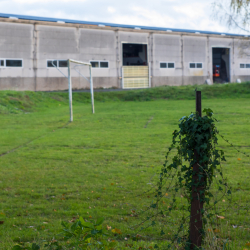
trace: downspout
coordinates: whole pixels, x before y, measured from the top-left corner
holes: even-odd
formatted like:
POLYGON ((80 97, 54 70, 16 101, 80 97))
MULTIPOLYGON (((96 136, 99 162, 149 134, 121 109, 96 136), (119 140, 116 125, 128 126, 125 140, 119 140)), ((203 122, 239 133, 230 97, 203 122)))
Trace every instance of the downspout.
POLYGON ((119 35, 119 31, 117 30, 115 31, 116 41, 116 60, 117 76, 117 86, 118 88, 122 88, 121 80, 120 71, 120 51, 119 47, 120 49, 119 35))
POLYGON ((155 85, 155 83, 153 81, 153 69, 154 65, 153 56, 153 50, 154 46, 153 41, 153 33, 151 33, 149 37, 150 37, 150 45, 151 51, 150 55, 151 53, 150 57, 151 65, 149 65, 151 68, 150 72, 151 71, 150 77, 151 77, 150 81, 151 79, 150 83, 151 81, 151 86, 149 87, 154 87, 155 85))
POLYGON ((211 67, 210 63, 210 45, 209 36, 207 36, 207 79, 209 79, 211 83, 212 84, 213 84, 213 80, 211 72, 210 74, 211 68, 212 68, 213 71, 213 68, 211 67))
MULTIPOLYGON (((234 82, 236 81, 234 72, 235 62, 235 38, 233 38, 233 42, 232 53, 232 57, 233 61, 232 59, 232 64, 231 63, 229 64, 230 78, 229 82, 234 82), (231 73, 232 70, 232 75, 231 73), (232 67, 230 66, 232 65, 232 67)), ((231 60, 230 55, 231 53, 229 54, 230 62, 231 60)))
POLYGON ((38 24, 34 23, 33 36, 33 64, 34 80, 34 91, 37 91, 37 42, 38 36, 37 25, 38 24))
POLYGON ((183 39, 183 34, 181 34, 181 60, 182 74, 182 85, 184 85, 184 54, 183 39))

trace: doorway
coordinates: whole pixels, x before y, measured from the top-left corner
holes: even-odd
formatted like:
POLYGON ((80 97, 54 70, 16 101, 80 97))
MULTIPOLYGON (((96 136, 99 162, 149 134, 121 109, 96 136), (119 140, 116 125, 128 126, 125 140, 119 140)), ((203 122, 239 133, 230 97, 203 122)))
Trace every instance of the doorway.
POLYGON ((213 68, 213 82, 216 83, 223 83, 230 82, 230 49, 228 48, 212 48, 213 68))
POLYGON ((147 45, 145 44, 123 43, 122 46, 122 55, 123 59, 122 64, 122 87, 125 88, 147 88, 150 86, 149 75, 148 58, 147 49, 147 45))
POLYGON ((123 43, 123 66, 146 66, 148 65, 147 58, 147 45, 145 44, 137 44, 127 43, 123 43))

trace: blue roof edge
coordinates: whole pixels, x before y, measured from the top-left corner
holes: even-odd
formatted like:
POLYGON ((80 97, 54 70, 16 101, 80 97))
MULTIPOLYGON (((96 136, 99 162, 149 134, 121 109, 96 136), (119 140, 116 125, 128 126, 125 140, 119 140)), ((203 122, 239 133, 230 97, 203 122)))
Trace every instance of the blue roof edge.
POLYGON ((173 32, 198 33, 203 34, 225 35, 228 36, 235 36, 244 37, 248 35, 239 34, 235 34, 219 32, 205 31, 198 30, 180 29, 169 28, 159 27, 146 26, 134 25, 130 25, 118 24, 110 23, 98 22, 84 21, 67 19, 57 18, 52 18, 33 16, 22 15, 12 14, 8 14, 0 13, 0 17, 5 18, 14 17, 18 19, 28 20, 37 21, 41 21, 56 22, 61 21, 67 23, 81 24, 94 25, 101 25, 120 28, 126 28, 133 29, 138 28, 144 30, 152 30, 165 31, 170 30, 173 32))

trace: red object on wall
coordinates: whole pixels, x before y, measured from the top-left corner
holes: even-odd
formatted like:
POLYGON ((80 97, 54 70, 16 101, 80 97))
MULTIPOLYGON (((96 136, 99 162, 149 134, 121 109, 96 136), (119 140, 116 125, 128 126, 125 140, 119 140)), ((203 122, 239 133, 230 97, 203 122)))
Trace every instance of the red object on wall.
POLYGON ((213 77, 220 77, 220 65, 214 65, 213 68, 213 77))

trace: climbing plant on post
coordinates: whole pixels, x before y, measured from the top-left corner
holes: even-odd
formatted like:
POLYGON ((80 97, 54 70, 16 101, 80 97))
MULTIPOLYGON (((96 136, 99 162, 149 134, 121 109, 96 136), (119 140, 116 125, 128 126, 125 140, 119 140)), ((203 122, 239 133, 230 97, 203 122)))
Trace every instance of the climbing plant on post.
MULTIPOLYGON (((192 184, 191 200, 190 223, 189 234, 190 244, 190 248, 193 249, 196 247, 201 247, 203 234, 202 229, 203 231, 203 223, 202 219, 203 213, 203 207, 205 195, 204 191, 206 175, 203 169, 202 164, 203 166, 201 155, 200 157, 201 148, 194 147, 193 171, 192 176, 192 184)), ((196 116, 202 118, 201 99, 201 91, 196 91, 196 116)), ((199 141, 199 136, 203 136, 196 133, 195 138, 199 141)), ((206 139, 211 139, 209 135, 206 139)), ((201 128, 196 127, 199 129, 201 128)))
MULTIPOLYGON (((172 211, 183 211, 183 215, 179 224, 178 231, 173 235, 172 242, 175 244, 180 244, 186 250, 190 250, 201 249, 206 234, 205 230, 207 223, 217 215, 213 210, 222 197, 230 195, 231 191, 226 180, 223 176, 221 162, 226 160, 222 150, 217 149, 219 131, 214 124, 218 121, 213 117, 213 111, 210 109, 204 109, 205 116, 202 116, 201 101, 201 91, 196 91, 196 112, 190 115, 182 117, 179 121, 179 129, 173 132, 172 142, 166 155, 166 159, 161 170, 155 196, 155 201, 151 204, 150 209, 155 209, 156 213, 148 217, 148 220, 153 219, 152 225, 155 225, 156 217, 160 215, 160 221, 164 218, 171 218, 172 211), (220 192, 223 194, 219 196, 212 194, 211 187, 214 179, 216 182, 216 192, 220 192), (172 202, 170 199, 167 205, 163 199, 172 192, 172 202), (180 196, 185 199, 185 203, 177 200, 180 196), (176 154, 170 159, 170 154, 175 150, 176 154), (178 203, 181 204, 178 208, 178 203)), ((165 235, 163 226, 161 229, 161 235, 165 235)))

